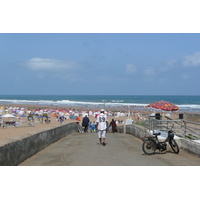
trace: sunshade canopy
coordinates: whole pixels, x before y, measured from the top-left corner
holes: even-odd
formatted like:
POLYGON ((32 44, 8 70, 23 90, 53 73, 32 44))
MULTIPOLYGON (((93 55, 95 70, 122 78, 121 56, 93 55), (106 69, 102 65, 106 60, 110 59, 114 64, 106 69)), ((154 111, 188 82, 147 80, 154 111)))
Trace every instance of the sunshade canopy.
POLYGON ((11 118, 12 116, 12 118, 16 117, 10 114, 5 114, 7 115, 3 115, 2 117, 6 117, 11 118))
POLYGON ((155 102, 148 105, 145 107, 151 107, 156 109, 160 109, 166 111, 177 111, 179 109, 175 104, 165 101, 157 101, 159 102, 155 102))

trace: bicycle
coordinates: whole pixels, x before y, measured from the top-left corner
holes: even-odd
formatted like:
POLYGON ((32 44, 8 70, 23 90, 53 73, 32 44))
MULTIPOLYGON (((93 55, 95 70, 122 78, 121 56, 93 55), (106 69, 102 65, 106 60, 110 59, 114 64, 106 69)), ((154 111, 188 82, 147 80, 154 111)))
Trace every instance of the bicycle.
POLYGON ((143 150, 145 154, 150 155, 154 154, 157 148, 160 152, 167 150, 167 144, 168 142, 171 147, 171 148, 174 152, 174 153, 178 154, 179 153, 179 149, 178 145, 174 139, 174 133, 175 133, 172 129, 174 125, 173 125, 171 129, 171 130, 168 131, 168 137, 163 141, 162 142, 158 140, 158 136, 162 134, 160 132, 156 133, 153 133, 154 136, 147 137, 147 139, 143 142, 142 149, 143 150))

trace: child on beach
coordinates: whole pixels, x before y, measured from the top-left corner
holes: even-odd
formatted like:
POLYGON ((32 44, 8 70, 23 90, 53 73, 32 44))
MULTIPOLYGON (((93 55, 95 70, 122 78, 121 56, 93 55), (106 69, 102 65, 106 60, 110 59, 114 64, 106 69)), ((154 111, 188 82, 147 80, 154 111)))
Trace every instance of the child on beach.
POLYGON ((95 125, 95 123, 93 122, 90 123, 90 128, 91 132, 94 132, 92 133, 96 132, 95 125))

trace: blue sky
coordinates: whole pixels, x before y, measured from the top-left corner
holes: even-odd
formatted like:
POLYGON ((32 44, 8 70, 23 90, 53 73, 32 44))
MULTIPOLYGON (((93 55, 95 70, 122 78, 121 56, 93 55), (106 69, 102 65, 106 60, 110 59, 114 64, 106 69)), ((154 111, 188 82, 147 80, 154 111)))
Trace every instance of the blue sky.
POLYGON ((91 33, 37 33, 0 33, 0 58, 1 80, 1 94, 109 94, 113 95, 118 94, 143 95, 155 95, 159 94, 168 95, 200 95, 200 91, 199 87, 200 83, 200 34, 194 33, 185 34, 181 33, 177 34, 163 33, 91 33))
POLYGON ((124 0, 122 5, 119 1, 103 0, 97 5, 87 0, 83 1, 78 0, 71 2, 58 0, 56 4, 45 0, 35 1, 30 1, 31 6, 20 1, 7 1, 3 2, 0 14, 1 21, 0 32, 0 65, 1 75, 0 94, 34 94, 77 95, 86 94, 137 95, 200 95, 200 78, 200 29, 198 20, 200 16, 196 1, 190 0, 191 5, 184 1, 180 6, 179 1, 150 1, 144 0, 139 2, 124 0))

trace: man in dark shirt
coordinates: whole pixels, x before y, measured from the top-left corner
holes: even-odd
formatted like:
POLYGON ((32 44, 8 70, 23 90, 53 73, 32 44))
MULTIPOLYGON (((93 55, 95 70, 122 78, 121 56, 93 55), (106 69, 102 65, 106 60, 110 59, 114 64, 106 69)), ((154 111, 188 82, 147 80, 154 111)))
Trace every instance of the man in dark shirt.
POLYGON ((112 133, 114 133, 116 131, 116 127, 117 127, 116 123, 114 119, 112 119, 112 122, 111 120, 110 125, 112 129, 112 133))
POLYGON ((87 132, 90 120, 89 119, 86 114, 84 118, 83 117, 82 125, 84 128, 84 132, 87 132))

